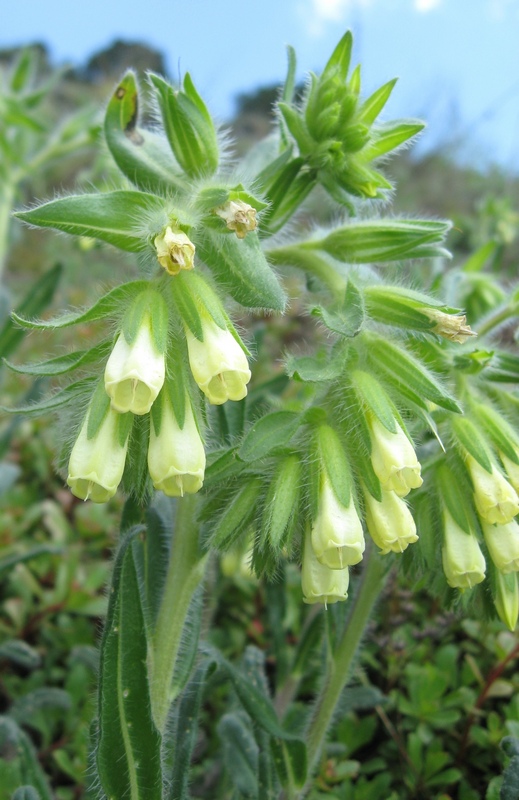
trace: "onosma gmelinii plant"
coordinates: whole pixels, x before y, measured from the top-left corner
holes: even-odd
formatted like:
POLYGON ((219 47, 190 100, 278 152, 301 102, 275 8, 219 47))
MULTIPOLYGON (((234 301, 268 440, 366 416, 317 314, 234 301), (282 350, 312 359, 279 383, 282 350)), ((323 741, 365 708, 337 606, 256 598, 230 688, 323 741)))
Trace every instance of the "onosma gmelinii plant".
MULTIPOLYGON (((386 214, 393 187, 378 165, 421 132, 416 120, 378 121, 396 81, 363 98, 359 66, 350 72, 351 37, 345 34, 320 75, 311 75, 302 99, 293 101, 295 60, 292 50, 274 133, 238 163, 222 149, 221 136, 188 74, 178 90, 153 73, 149 81, 161 129, 139 127, 139 89, 131 71, 115 89, 106 110, 103 134, 121 174, 121 189, 62 197, 16 214, 25 222, 95 239, 137 255, 141 276, 111 289, 92 306, 47 321, 15 317, 20 326, 42 330, 106 320, 93 347, 15 369, 39 375, 59 376, 80 368, 83 375, 26 412, 68 409, 77 426, 63 462, 67 485, 78 498, 104 503, 120 489, 128 496, 101 653, 99 708, 93 754, 96 787, 108 798, 187 798, 189 760, 196 736, 194 721, 208 677, 214 669, 230 680, 243 710, 232 718, 233 731, 253 739, 256 756, 248 774, 254 797, 299 797, 310 790, 315 766, 364 628, 390 566, 400 561, 411 576, 426 575, 430 586, 450 604, 473 604, 515 628, 518 614, 519 525, 519 448, 517 396, 511 391, 519 376, 519 357, 500 345, 495 329, 517 312, 516 292, 505 304, 482 275, 459 269, 460 279, 444 287, 447 221, 394 218, 386 214), (206 565, 213 551, 229 551, 258 574, 273 578, 287 560, 301 565, 301 601, 326 605, 348 600, 350 572, 356 580, 346 623, 330 646, 321 692, 296 734, 276 716, 258 659, 238 669, 198 638, 199 595, 206 565), (273 365, 267 381, 254 378, 254 360, 231 318, 239 306, 254 310, 266 326, 287 308, 283 279, 298 272, 300 300, 316 319, 315 338, 304 353, 288 353, 283 374, 273 365), (317 228, 308 217, 317 199, 330 207, 334 225, 317 228), (476 291, 481 313, 468 324, 463 309, 476 291)), ((232 780, 240 798, 245 779, 238 768, 232 780)), ((228 718, 221 735, 231 736, 228 718)))

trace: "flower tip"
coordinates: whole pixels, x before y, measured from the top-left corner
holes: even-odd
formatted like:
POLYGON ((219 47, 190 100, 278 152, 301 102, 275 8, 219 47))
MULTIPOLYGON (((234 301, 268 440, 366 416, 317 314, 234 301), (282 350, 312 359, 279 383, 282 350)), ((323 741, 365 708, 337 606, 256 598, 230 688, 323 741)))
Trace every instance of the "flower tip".
POLYGON ((154 244, 158 261, 161 266, 166 272, 172 276, 178 275, 181 270, 189 270, 194 268, 194 264, 195 246, 186 234, 180 231, 173 231, 169 225, 164 232, 156 236, 154 240, 154 244))

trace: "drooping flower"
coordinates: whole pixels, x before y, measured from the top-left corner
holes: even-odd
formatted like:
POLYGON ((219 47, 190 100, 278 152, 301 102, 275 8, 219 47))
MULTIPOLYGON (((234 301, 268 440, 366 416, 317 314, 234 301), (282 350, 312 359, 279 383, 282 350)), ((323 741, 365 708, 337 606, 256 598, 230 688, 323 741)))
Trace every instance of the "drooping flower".
POLYGON ((69 461, 67 482, 73 494, 79 498, 85 500, 90 499, 95 502, 100 503, 106 502, 115 495, 123 474, 127 450, 128 438, 122 446, 117 432, 121 416, 109 407, 99 428, 92 438, 88 437, 88 413, 77 439, 72 449, 69 461))
POLYGON ((491 557, 494 564, 498 570, 505 574, 513 572, 519 571, 519 525, 514 519, 505 524, 493 525, 482 520, 482 527, 485 540, 491 557))
POLYGON ((366 522, 369 534, 383 555, 392 552, 401 553, 411 544, 418 540, 415 523, 411 513, 404 500, 393 491, 382 490, 382 500, 378 501, 366 489, 365 494, 365 508, 366 522))
POLYGON ((215 213, 225 222, 228 229, 234 232, 239 239, 243 239, 249 231, 255 230, 257 226, 256 211, 251 205, 241 200, 232 200, 215 209, 215 213))
POLYGON ((485 559, 475 536, 467 533, 459 526, 447 511, 444 511, 444 540, 442 550, 442 557, 443 569, 449 586, 462 589, 471 588, 484 580, 486 569, 485 559))
POLYGON ((163 491, 166 495, 174 497, 198 492, 203 484, 206 460, 204 447, 194 417, 189 400, 186 396, 184 425, 181 429, 168 399, 164 397, 162 403, 159 429, 156 433, 154 421, 150 427, 150 437, 148 451, 148 468, 155 489, 163 491))
POLYGON ((310 529, 308 530, 305 539, 302 567, 302 589, 304 602, 311 604, 317 603, 330 604, 348 599, 349 572, 347 567, 340 569, 331 569, 318 561, 313 548, 310 529))
POLYGON ((474 490, 474 500, 478 513, 482 519, 489 523, 503 525, 511 521, 519 512, 519 498, 515 490, 502 474, 497 466, 493 464, 491 473, 484 469, 473 456, 467 453, 466 464, 471 476, 474 490))
POLYGON ((204 318, 202 322, 203 341, 198 340, 187 327, 186 334, 190 366, 193 376, 197 384, 212 404, 219 405, 229 400, 242 400, 247 395, 247 385, 251 377, 251 373, 246 356, 242 349, 229 330, 218 327, 212 319, 204 318))
POLYGON ((173 231, 169 225, 164 232, 155 237, 154 242, 159 263, 165 269, 167 273, 173 276, 177 275, 182 270, 188 270, 193 269, 194 265, 195 246, 186 234, 181 231, 173 231))
POLYGON ((316 518, 311 530, 311 543, 317 560, 329 569, 340 570, 347 566, 354 565, 360 562, 365 548, 365 544, 362 525, 351 497, 347 508, 338 499, 327 476, 322 475, 318 501, 318 510, 316 518))
POLYGON ((145 314, 134 341, 130 344, 126 340, 124 333, 120 333, 106 365, 104 378, 106 391, 111 399, 112 408, 121 413, 131 412, 137 415, 147 414, 161 389, 165 376, 165 354, 158 352, 153 341, 149 314, 145 314))
POLYGON ((396 423, 397 431, 393 434, 383 426, 374 415, 369 421, 372 447, 371 458, 373 468, 384 489, 394 491, 401 497, 407 495, 411 489, 422 486, 421 469, 413 446, 400 426, 396 423))

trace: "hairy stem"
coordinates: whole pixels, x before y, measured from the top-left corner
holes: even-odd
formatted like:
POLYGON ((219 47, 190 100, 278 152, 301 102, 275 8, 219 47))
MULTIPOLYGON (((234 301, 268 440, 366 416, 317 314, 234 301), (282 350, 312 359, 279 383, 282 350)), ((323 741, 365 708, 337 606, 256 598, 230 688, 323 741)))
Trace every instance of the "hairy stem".
POLYGON ((346 282, 345 278, 337 272, 329 261, 319 255, 314 251, 305 250, 300 247, 287 245, 289 246, 275 248, 267 250, 267 255, 270 261, 276 265, 286 265, 298 268, 312 275, 322 281, 333 294, 343 295, 345 290, 346 282))
POLYGON ((173 540, 165 585, 157 620, 150 657, 150 688, 153 719, 159 731, 164 732, 168 713, 172 700, 171 688, 188 609, 193 596, 203 577, 207 558, 199 552, 199 531, 196 522, 196 512, 197 500, 195 496, 188 495, 177 501, 177 510, 173 540))
MULTIPOLYGON (((309 773, 312 776, 324 742, 325 737, 341 694, 349 678, 353 661, 367 624, 385 582, 386 566, 371 548, 364 559, 364 568, 356 594, 352 601, 348 622, 342 637, 328 664, 326 676, 307 733, 309 773)), ((311 776, 301 796, 305 795, 312 785, 313 780, 311 776)))

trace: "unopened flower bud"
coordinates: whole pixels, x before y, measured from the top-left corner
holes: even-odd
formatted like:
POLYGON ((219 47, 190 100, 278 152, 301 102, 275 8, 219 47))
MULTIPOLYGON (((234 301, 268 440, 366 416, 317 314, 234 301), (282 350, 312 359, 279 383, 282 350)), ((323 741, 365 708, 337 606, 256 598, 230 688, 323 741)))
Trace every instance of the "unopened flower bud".
POLYGON ((471 337, 478 335, 466 323, 466 316, 459 314, 448 314, 437 309, 422 307, 419 311, 436 324, 431 331, 451 341, 462 344, 471 337))
POLYGON ((319 562, 330 569, 341 570, 347 566, 354 565, 360 562, 365 548, 365 544, 361 522, 359 518, 352 497, 347 508, 338 500, 328 479, 323 475, 318 500, 318 512, 311 533, 311 542, 316 557, 319 562))
POLYGON ((234 232, 239 239, 243 239, 249 231, 253 231, 257 228, 256 209, 249 204, 241 200, 232 200, 215 209, 215 213, 225 222, 228 229, 234 232))
POLYGON ((472 479, 474 490, 474 500, 478 513, 483 520, 490 523, 503 525, 511 521, 519 512, 519 498, 516 492, 497 467, 493 463, 491 474, 484 469, 474 457, 468 454, 466 458, 466 464, 472 479))
POLYGON ((242 349, 229 330, 218 327, 213 320, 207 318, 202 321, 203 341, 198 340, 186 327, 186 335, 190 365, 193 376, 197 384, 212 404, 219 405, 229 400, 237 401, 243 399, 247 393, 247 385, 251 377, 251 373, 246 356, 242 349))
POLYGON ((88 413, 77 439, 72 449, 69 462, 67 482, 73 494, 77 497, 84 500, 90 499, 94 502, 101 503, 105 502, 115 495, 124 471, 128 439, 122 447, 117 434, 117 428, 120 416, 116 411, 109 407, 103 420, 97 432, 92 438, 88 438, 87 432, 88 426, 88 413))
POLYGON ((504 575, 498 571, 496 577, 497 590, 494 602, 496 610, 501 620, 511 631, 515 630, 519 614, 519 591, 516 573, 504 575))
POLYGON ((417 488, 422 485, 421 468, 416 456, 413 446, 400 426, 396 423, 397 431, 393 434, 385 428, 375 416, 369 420, 372 446, 371 458, 373 469, 385 490, 391 490, 401 497, 407 495, 412 488, 417 488))
POLYGON ((156 250, 158 260, 161 266, 172 276, 176 275, 182 270, 189 270, 194 268, 194 261, 195 247, 186 234, 180 231, 174 232, 169 225, 164 232, 155 237, 154 243, 156 250))
POLYGON ((442 557, 443 569, 449 586, 461 589, 471 588, 475 585, 483 581, 485 577, 486 565, 484 557, 477 540, 474 535, 466 533, 454 520, 446 510, 444 516, 444 541, 442 549, 442 557))
POLYGON ((486 544, 493 562, 497 569, 506 574, 510 572, 514 572, 519 571, 519 524, 514 520, 505 524, 493 525, 482 520, 482 527, 486 544))
POLYGON ((349 572, 347 567, 343 569, 331 569, 319 562, 315 554, 312 544, 310 531, 308 530, 305 539, 302 567, 302 589, 304 602, 311 604, 316 603, 329 604, 348 599, 349 572))
POLYGON ((163 386, 165 375, 165 361, 164 354, 158 352, 153 341, 149 315, 145 314, 133 343, 128 344, 123 332, 120 333, 106 365, 104 379, 106 392, 111 399, 112 408, 121 413, 131 412, 137 415, 147 414, 163 386))
POLYGON ((168 496, 175 497, 198 492, 203 484, 206 460, 204 447, 195 421, 189 400, 186 398, 185 418, 183 428, 179 426, 172 407, 168 399, 163 397, 161 412, 160 427, 157 435, 153 421, 150 427, 150 436, 148 452, 148 468, 155 489, 162 491, 168 496))
POLYGON ((367 491, 365 493, 365 503, 366 522, 369 533, 375 544, 379 547, 382 554, 392 552, 401 553, 411 544, 418 540, 415 523, 411 513, 404 500, 399 497, 395 492, 382 489, 382 498, 380 502, 367 491))

